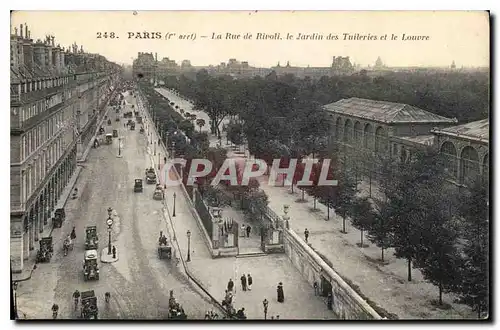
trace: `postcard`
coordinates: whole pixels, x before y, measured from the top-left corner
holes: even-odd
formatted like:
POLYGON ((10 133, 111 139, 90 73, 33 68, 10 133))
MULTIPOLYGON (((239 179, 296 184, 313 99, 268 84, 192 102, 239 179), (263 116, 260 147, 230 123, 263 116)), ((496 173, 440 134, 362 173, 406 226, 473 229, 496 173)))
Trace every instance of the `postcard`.
POLYGON ((490 22, 489 12, 468 11, 12 11, 10 35, 10 253, 12 318, 19 320, 206 320, 262 320, 490 320, 489 198, 490 22))

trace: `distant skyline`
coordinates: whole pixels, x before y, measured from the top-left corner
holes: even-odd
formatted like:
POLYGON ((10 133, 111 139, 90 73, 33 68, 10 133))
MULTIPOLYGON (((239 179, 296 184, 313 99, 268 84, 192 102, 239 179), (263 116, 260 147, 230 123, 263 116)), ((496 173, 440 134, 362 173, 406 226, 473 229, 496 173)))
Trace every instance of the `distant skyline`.
POLYGON ((27 23, 33 40, 42 39, 48 34, 54 35, 56 44, 66 47, 75 42, 89 52, 102 54, 112 61, 122 64, 131 64, 139 52, 158 53, 158 60, 167 57, 179 63, 186 58, 195 66, 216 65, 233 57, 240 61, 247 61, 253 67, 271 67, 277 64, 284 65, 289 61, 292 66, 326 67, 331 65, 333 56, 349 56, 352 63, 373 66, 378 56, 390 67, 418 66, 447 67, 454 61, 458 67, 489 67, 489 18, 486 12, 445 11, 441 12, 388 12, 282 11, 257 12, 243 11, 139 11, 136 16, 130 11, 14 11, 11 16, 11 33, 22 24, 27 23), (160 32, 162 37, 169 33, 176 33, 169 41, 164 38, 157 40, 129 38, 128 32, 160 32), (227 33, 244 35, 251 32, 253 40, 211 40, 212 35, 220 34, 225 37, 227 33), (278 33, 284 40, 254 40, 257 33, 273 34, 278 33), (296 39, 299 34, 311 36, 314 40, 286 40, 288 32, 296 39), (428 36, 428 40, 401 40, 403 36, 428 36), (196 33, 196 40, 178 40, 178 34, 189 35, 196 33), (105 33, 115 32, 119 39, 97 38, 99 32, 103 37, 105 33), (358 40, 382 36, 387 34, 387 40, 358 40), (329 34, 338 36, 339 40, 325 40, 329 34), (346 32, 353 40, 343 40, 346 32), (399 40, 390 40, 393 33, 399 40), (324 40, 316 40, 322 34, 324 40))

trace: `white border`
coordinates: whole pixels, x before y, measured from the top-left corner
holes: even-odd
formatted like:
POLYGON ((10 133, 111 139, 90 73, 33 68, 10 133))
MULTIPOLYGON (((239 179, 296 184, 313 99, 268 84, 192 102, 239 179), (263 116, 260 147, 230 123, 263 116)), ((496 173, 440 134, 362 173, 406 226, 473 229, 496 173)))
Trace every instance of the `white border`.
MULTIPOLYGON (((486 0, 459 0, 449 1, 421 0, 409 2, 403 1, 393 1, 353 0, 327 4, 325 0, 312 0, 304 1, 290 0, 279 3, 272 3, 268 0, 255 0, 251 2, 223 1, 212 0, 208 1, 184 1, 175 3, 169 2, 167 6, 158 1, 122 1, 118 3, 105 2, 101 0, 69 1, 48 1, 24 0, 14 3, 18 10, 156 10, 289 10, 488 10, 497 15, 500 1, 486 0)), ((4 135, 0 147, 0 154, 4 154, 4 159, 0 173, 1 186, 4 187, 0 201, 5 214, 10 208, 7 188, 10 187, 10 172, 6 157, 10 149, 9 140, 9 116, 10 85, 8 68, 6 64, 8 60, 7 50, 11 45, 5 39, 5 48, 0 54, 2 64, 1 69, 5 71, 1 84, 2 116, 0 134, 4 135)), ((6 266, 1 274, 0 294, 5 300, 3 311, 1 329, 13 328, 16 324, 9 320, 10 312, 7 301, 10 297, 7 264, 8 254, 3 252, 1 265, 6 266)), ((3 217, 1 234, 5 237, 1 241, 4 247, 3 251, 11 251, 8 236, 10 232, 10 223, 7 217, 3 217)), ((10 28, 10 17, 6 9, 1 9, 0 19, 5 32, 10 28)), ((360 328, 365 325, 370 327, 377 324, 349 325, 335 323, 327 326, 338 328, 351 327, 360 328)), ((117 325, 103 324, 99 326, 95 325, 91 327, 102 329, 117 325)), ((499 225, 496 225, 495 234, 491 235, 494 240, 497 236, 499 225)), ((27 329, 41 326, 40 325, 23 325, 27 329)), ((299 327, 310 327, 314 325, 299 323, 299 327)), ((500 198, 495 188, 495 202, 500 198)), ((495 304, 496 308, 495 314, 498 318, 498 304, 495 304)), ((131 324, 134 329, 144 326, 131 324)), ((261 324, 252 324, 259 327, 268 327, 261 324)), ((455 324, 442 325, 448 327, 455 327, 455 324)), ((10 2, 3 1, 1 6, 6 5, 10 2)), ((493 93, 498 95, 497 85, 493 93)), ((498 114, 495 119, 495 124, 498 124, 498 114)), ((202 326, 211 326, 206 323, 201 323, 202 326)), ((382 323, 378 326, 387 326, 387 323, 382 323)), ((169 328, 179 326, 168 324, 169 328)), ((498 43, 498 33, 494 39, 498 43)), ((287 322, 284 326, 291 326, 287 322)), ((496 142, 491 144, 496 147, 496 142)), ((279 325, 273 323, 273 327, 279 325)), ((397 324, 399 328, 403 324, 397 324)), ((497 53, 494 59, 498 58, 497 53)), ((495 156, 495 161, 499 160, 495 156)))

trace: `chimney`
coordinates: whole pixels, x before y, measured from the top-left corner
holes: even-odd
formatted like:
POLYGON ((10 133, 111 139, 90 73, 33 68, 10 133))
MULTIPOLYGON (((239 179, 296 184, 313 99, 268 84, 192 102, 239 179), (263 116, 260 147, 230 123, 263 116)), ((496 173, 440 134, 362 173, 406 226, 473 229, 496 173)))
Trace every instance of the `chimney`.
POLYGON ((23 24, 20 24, 20 37, 23 38, 23 24))
POLYGON ((28 27, 26 22, 25 25, 25 38, 28 39, 29 39, 28 31, 28 27))
POLYGON ((45 57, 45 47, 44 43, 40 40, 37 40, 37 41, 34 46, 34 63, 39 66, 42 70, 45 69, 46 60, 45 57))
POLYGON ((51 43, 50 36, 48 40, 47 38, 47 43, 44 48, 45 48, 45 55, 46 67, 50 69, 51 67, 52 69, 55 64, 53 61, 52 52, 53 46, 52 48, 51 43))
POLYGON ((26 66, 30 71, 31 72, 33 72, 34 68, 34 60, 33 41, 30 39, 24 39, 23 46, 23 61, 26 66))

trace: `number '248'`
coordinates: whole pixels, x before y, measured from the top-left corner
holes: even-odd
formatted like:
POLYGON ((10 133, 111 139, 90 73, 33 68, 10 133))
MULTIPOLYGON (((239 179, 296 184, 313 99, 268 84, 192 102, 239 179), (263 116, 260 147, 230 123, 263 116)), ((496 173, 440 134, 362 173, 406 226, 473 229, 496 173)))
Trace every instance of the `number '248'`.
POLYGON ((96 38, 100 39, 101 38, 110 38, 112 39, 117 38, 117 37, 114 32, 99 32, 95 33, 97 34, 96 38))

